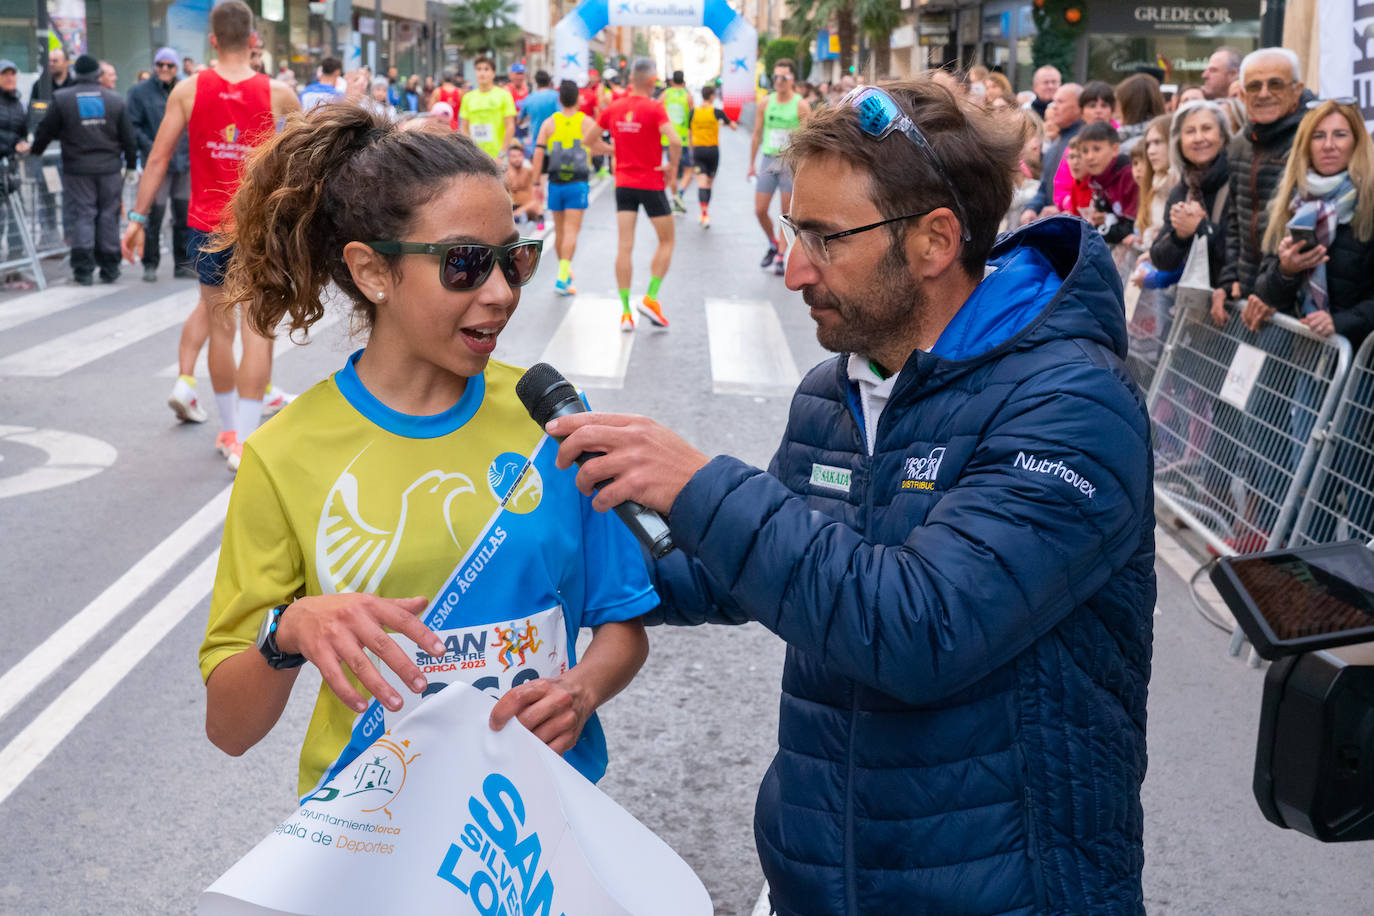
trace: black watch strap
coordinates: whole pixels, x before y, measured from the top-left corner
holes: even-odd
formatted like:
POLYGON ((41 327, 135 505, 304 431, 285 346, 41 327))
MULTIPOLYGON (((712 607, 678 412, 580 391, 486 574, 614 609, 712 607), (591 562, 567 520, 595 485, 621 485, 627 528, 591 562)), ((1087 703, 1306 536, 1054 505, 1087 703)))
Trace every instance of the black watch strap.
POLYGON ((276 636, 282 614, 289 607, 289 603, 278 606, 269 611, 260 633, 257 645, 260 652, 271 667, 278 670, 292 669, 301 666, 306 660, 303 655, 282 653, 278 645, 276 636))

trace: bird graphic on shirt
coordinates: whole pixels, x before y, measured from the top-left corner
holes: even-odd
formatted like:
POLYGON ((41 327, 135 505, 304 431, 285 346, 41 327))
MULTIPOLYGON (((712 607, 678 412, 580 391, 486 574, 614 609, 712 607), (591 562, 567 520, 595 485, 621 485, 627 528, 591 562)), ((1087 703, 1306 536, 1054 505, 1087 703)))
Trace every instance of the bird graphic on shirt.
POLYGON ((461 494, 476 492, 470 478, 460 473, 447 473, 438 469, 427 471, 407 486, 400 496, 399 510, 394 528, 386 529, 368 523, 359 512, 359 481, 351 470, 366 451, 366 446, 344 469, 331 487, 322 509, 316 532, 316 570, 324 593, 362 592, 375 594, 397 555, 411 514, 417 515, 422 526, 432 526, 434 513, 440 515, 457 551, 461 554, 462 546, 453 528, 451 504, 461 494))

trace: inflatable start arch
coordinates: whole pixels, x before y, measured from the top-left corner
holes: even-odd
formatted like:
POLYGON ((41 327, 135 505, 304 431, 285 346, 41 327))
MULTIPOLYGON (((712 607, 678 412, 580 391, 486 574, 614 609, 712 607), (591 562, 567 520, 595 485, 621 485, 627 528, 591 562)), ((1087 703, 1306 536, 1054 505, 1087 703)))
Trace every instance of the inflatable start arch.
POLYGON ((555 83, 568 79, 580 86, 585 85, 590 62, 589 41, 608 25, 704 26, 711 29, 721 41, 723 51, 721 96, 726 113, 737 119, 743 105, 754 100, 757 47, 757 31, 724 0, 584 0, 575 10, 556 25, 554 32, 556 67, 555 83))

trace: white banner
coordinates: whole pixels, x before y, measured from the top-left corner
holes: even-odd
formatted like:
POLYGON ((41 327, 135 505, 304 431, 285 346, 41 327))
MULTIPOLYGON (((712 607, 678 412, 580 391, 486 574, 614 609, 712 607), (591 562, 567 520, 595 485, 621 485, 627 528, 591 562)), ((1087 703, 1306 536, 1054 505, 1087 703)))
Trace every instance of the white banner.
POLYGON ((497 733, 486 724, 494 700, 474 688, 455 683, 422 701, 204 892, 198 905, 201 916, 242 916, 246 914, 433 913, 491 916, 710 916, 714 908, 697 876, 668 846, 515 721, 497 733))
POLYGON ((702 26, 704 19, 704 0, 608 0, 609 25, 614 26, 656 25, 663 26, 702 26))
POLYGON ((755 72, 758 42, 757 30, 741 18, 733 20, 722 39, 721 93, 724 110, 732 118, 738 119, 740 112, 744 105, 755 101, 757 83, 755 72))
POLYGON ((1374 129, 1374 3, 1369 0, 1322 0, 1318 7, 1318 27, 1320 50, 1318 94, 1323 98, 1353 97, 1363 112, 1367 128, 1374 129))

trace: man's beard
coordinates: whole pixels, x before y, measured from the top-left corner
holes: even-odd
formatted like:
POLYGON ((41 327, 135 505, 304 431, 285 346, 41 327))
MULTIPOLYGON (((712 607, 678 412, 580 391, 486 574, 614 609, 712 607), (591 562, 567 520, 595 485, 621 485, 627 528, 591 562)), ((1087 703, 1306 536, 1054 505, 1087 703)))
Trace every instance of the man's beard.
MULTIPOLYGON (((814 287, 806 287, 801 294, 809 307, 834 310, 842 321, 834 327, 817 325, 817 338, 822 347, 833 352, 853 353, 872 358, 878 349, 897 340, 915 339, 917 331, 928 312, 928 299, 922 286, 913 280, 902 248, 890 243, 869 284, 841 297, 831 292, 823 293, 814 287)), ((895 373, 900 366, 886 367, 895 373)))

